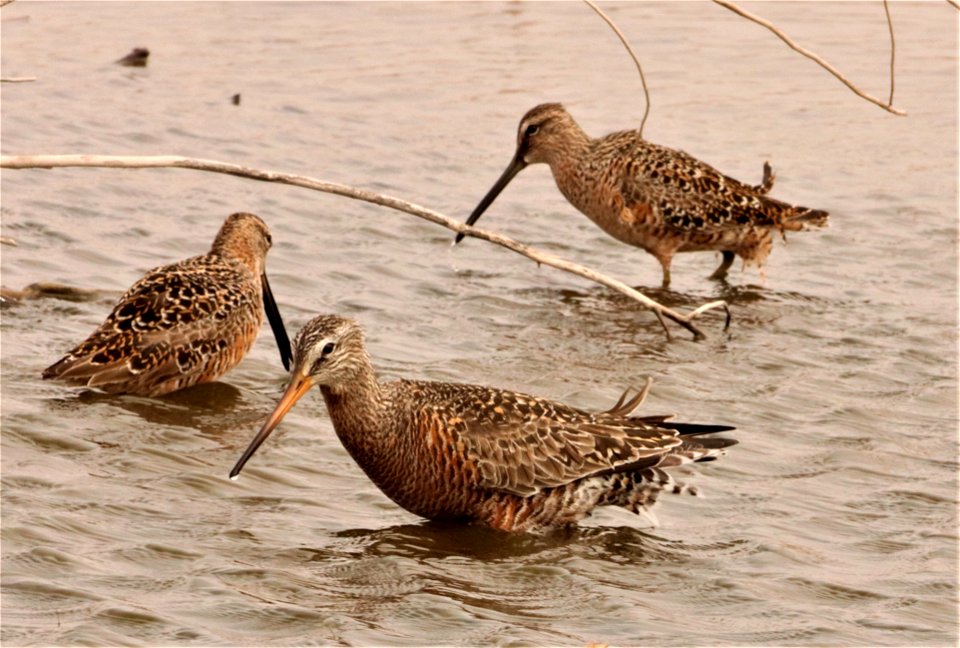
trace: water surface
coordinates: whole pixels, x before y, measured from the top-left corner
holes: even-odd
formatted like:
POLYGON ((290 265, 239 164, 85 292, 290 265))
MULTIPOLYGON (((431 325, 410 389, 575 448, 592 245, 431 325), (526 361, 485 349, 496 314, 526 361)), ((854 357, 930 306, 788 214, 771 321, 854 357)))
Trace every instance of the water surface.
MULTIPOLYGON (((779 241, 764 273, 736 270, 725 285, 704 279, 719 260, 709 253, 678 256, 671 292, 657 291, 661 271, 653 257, 608 238, 564 201, 543 165, 521 173, 480 224, 615 276, 682 310, 719 297, 732 303, 734 323, 725 335, 716 316, 704 317, 708 341, 665 340, 654 317, 620 295, 473 239, 451 250, 451 233, 403 214, 325 194, 193 171, 77 169, 2 172, 2 233, 19 243, 0 249, 5 287, 56 281, 96 292, 86 300, 30 299, 2 309, 2 639, 5 645, 478 645, 757 645, 954 645, 957 640, 957 12, 945 3, 892 5, 898 37, 896 103, 910 112, 901 119, 868 104, 762 29, 710 3, 641 3, 607 7, 643 59, 654 102, 646 137, 689 152, 742 180, 758 183, 764 159, 778 171, 775 197, 831 211, 832 228, 779 241), (692 421, 734 423, 740 443, 723 458, 686 475, 703 497, 663 497, 657 528, 622 511, 602 511, 580 530, 548 537, 509 537, 479 529, 429 524, 397 508, 373 487, 338 444, 319 396, 306 397, 234 483, 226 474, 281 393, 285 381, 269 331, 224 381, 165 398, 110 397, 39 380, 40 371, 99 324, 118 295, 147 269, 205 251, 225 215, 252 210, 271 224, 276 244, 267 261, 274 292, 293 331, 318 312, 336 312, 361 319, 382 376, 485 382, 605 410, 626 386, 656 379, 645 411, 679 412, 692 421)), ((526 109, 545 101, 562 101, 590 134, 636 126, 644 108, 635 69, 610 30, 584 5, 497 3, 16 3, 2 9, 2 76, 37 76, 36 83, 2 85, 2 153, 181 154, 298 173, 385 192, 464 219, 512 156, 516 124, 526 109), (136 70, 111 63, 137 45, 151 48, 150 66, 136 70)), ((877 96, 886 94, 888 40, 880 3, 751 4, 877 96)))

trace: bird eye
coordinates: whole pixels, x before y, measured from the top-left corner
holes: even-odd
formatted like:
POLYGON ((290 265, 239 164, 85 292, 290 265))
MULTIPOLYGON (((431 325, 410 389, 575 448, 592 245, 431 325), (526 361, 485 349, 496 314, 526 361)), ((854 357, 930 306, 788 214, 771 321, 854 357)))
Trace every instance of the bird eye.
POLYGON ((272 246, 273 242, 271 233, 266 233, 266 236, 265 236, 268 246, 272 246))
POLYGON ((538 124, 529 124, 525 130, 525 135, 530 136, 534 135, 538 132, 540 128, 538 124))
POLYGON ((333 342, 329 342, 323 347, 322 351, 322 355, 328 355, 333 352, 335 348, 335 344, 333 342))

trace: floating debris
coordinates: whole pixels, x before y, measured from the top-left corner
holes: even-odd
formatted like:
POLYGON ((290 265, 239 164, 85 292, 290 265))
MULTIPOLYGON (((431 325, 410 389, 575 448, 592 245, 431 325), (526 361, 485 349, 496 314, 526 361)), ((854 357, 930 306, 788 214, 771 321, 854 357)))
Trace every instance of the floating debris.
POLYGON ((135 67, 146 67, 150 51, 146 48, 135 48, 127 55, 116 61, 117 64, 135 67))

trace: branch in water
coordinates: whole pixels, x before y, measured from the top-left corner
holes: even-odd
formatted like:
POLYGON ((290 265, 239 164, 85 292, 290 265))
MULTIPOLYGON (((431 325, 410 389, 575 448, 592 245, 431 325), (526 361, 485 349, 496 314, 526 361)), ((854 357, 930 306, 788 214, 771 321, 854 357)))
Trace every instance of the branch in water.
MULTIPOLYGON (((735 4, 726 0, 712 0, 717 4, 737 14, 770 30, 788 45, 792 49, 815 62, 833 75, 857 95, 896 115, 903 116, 907 114, 904 110, 898 109, 879 99, 862 91, 844 76, 838 70, 814 53, 798 45, 772 23, 739 7, 735 4)), ((891 70, 893 62, 891 54, 891 70)), ((892 23, 890 28, 892 37, 892 23)))
POLYGON ((338 195, 387 207, 410 214, 455 231, 505 247, 537 262, 577 275, 613 289, 637 301, 654 312, 670 337, 664 318, 671 320, 692 333, 695 339, 705 339, 705 335, 692 321, 707 310, 722 308, 726 313, 725 328, 730 325, 730 312, 725 301, 715 301, 704 305, 687 314, 682 314, 662 305, 618 280, 586 267, 525 245, 496 233, 465 225, 440 213, 400 199, 366 190, 320 180, 305 176, 268 171, 218 161, 172 156, 49 155, 2 155, 0 159, 0 168, 18 169, 72 167, 151 168, 183 168, 218 173, 295 186, 338 195))

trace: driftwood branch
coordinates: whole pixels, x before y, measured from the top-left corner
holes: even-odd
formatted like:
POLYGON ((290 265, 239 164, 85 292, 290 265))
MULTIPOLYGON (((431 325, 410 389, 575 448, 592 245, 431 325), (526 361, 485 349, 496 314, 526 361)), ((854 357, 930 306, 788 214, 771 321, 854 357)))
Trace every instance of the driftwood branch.
POLYGON ((31 82, 36 80, 36 77, 4 77, 0 78, 0 82, 5 83, 18 83, 31 82))
MULTIPOLYGON (((772 32, 788 45, 791 49, 812 60, 829 72, 860 97, 896 115, 905 116, 906 111, 893 107, 890 103, 885 103, 881 100, 861 90, 851 82, 835 68, 819 56, 799 45, 778 28, 770 22, 741 8, 729 0, 712 0, 717 4, 741 16, 766 28, 772 32)), ((892 34, 892 22, 891 24, 891 36, 892 34)))
POLYGON ((634 62, 638 70, 644 93, 645 99, 645 109, 638 132, 638 136, 642 137, 644 127, 650 111, 650 95, 643 71, 639 60, 625 36, 611 19, 591 0, 582 0, 592 9, 609 25, 619 38, 634 62))
POLYGON ((957 2, 957 0, 946 0, 946 2, 947 2, 957 9, 960 10, 960 2, 957 2))
POLYGON ((707 310, 721 308, 726 311, 725 328, 730 322, 730 311, 726 302, 719 300, 705 304, 690 313, 682 314, 662 305, 622 282, 594 270, 531 247, 495 233, 466 225, 437 212, 397 198, 361 189, 304 176, 263 170, 217 161, 173 156, 47 155, 2 155, 0 159, 0 168, 14 169, 80 167, 143 168, 180 168, 225 174, 263 181, 280 183, 338 195, 387 207, 410 214, 455 231, 505 247, 537 262, 577 275, 613 289, 637 301, 655 313, 670 337, 664 318, 671 320, 692 333, 697 340, 707 337, 692 321, 707 310))

